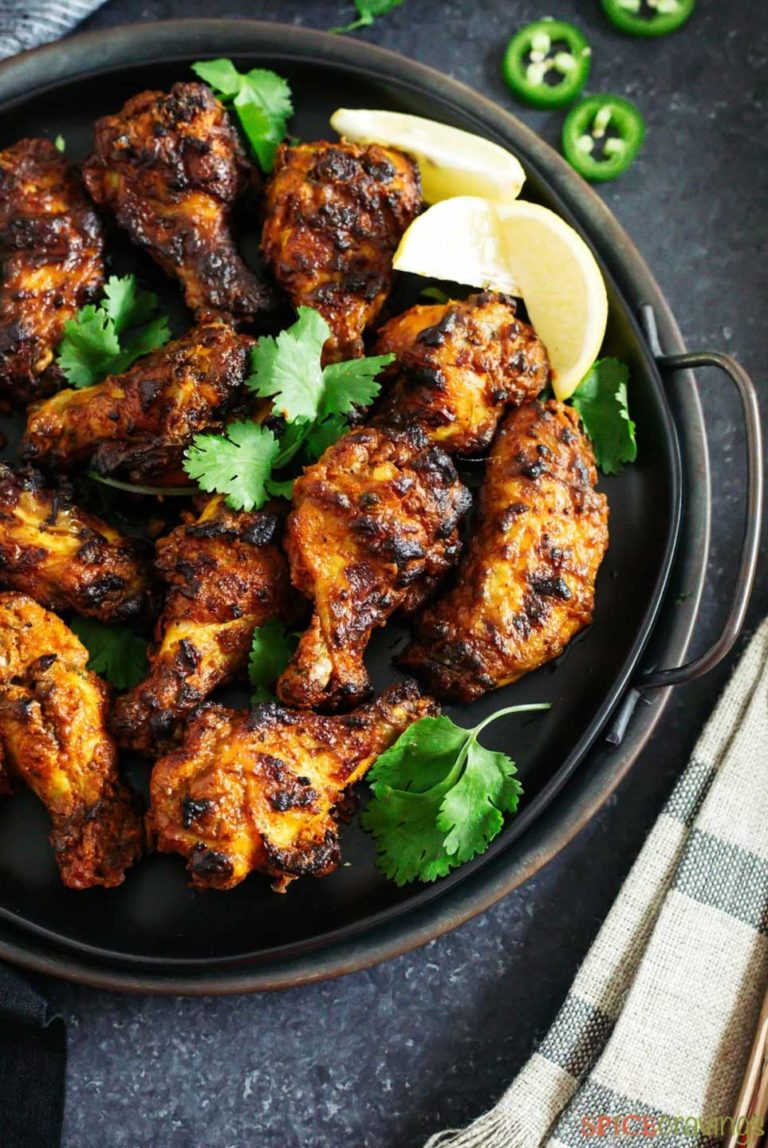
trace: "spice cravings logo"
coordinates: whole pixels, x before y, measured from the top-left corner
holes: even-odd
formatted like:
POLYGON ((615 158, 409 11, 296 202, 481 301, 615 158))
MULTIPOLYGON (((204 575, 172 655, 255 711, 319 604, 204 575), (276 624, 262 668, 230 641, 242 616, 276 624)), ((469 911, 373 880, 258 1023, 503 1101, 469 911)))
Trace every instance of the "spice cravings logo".
POLYGON ((740 1137, 759 1137, 765 1134, 764 1120, 760 1115, 736 1117, 716 1115, 705 1117, 630 1113, 616 1114, 586 1114, 581 1116, 580 1133, 585 1138, 608 1138, 627 1137, 660 1138, 683 1135, 692 1139, 701 1136, 723 1137, 732 1135, 735 1131, 740 1137))

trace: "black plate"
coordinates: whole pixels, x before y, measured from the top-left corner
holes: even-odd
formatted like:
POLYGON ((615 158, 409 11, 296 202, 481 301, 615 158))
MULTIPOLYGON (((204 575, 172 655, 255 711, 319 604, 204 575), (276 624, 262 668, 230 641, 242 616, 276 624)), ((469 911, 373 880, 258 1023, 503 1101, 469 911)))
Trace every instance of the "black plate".
MULTIPOLYGON (((400 57, 348 40, 275 25, 221 21, 181 21, 82 36, 8 62, 0 70, 0 147, 28 134, 63 135, 73 157, 87 154, 92 121, 144 87, 164 88, 189 75, 188 62, 205 55, 230 55, 240 66, 269 65, 290 78, 298 111, 291 129, 304 139, 328 136, 327 116, 339 105, 385 107, 433 117, 488 136, 516 150, 529 173, 524 195, 555 208, 584 232, 606 268, 611 314, 605 349, 630 363, 632 412, 638 426, 639 463, 603 484, 611 505, 611 545, 598 582, 595 623, 558 662, 470 707, 451 707, 452 715, 470 725, 501 705, 550 700, 554 710, 544 717, 502 720, 488 731, 487 743, 514 753, 526 791, 522 810, 483 857, 435 885, 398 890, 375 871, 371 841, 353 824, 344 834, 344 867, 327 879, 296 882, 283 898, 271 893, 267 881, 256 875, 229 894, 195 894, 188 888, 181 858, 154 856, 140 864, 119 890, 74 893, 61 888, 46 837, 46 814, 29 793, 0 804, 0 952, 22 963, 97 983, 174 991, 216 991, 273 986, 342 971, 429 938, 458 920, 448 905, 462 903, 461 919, 499 895, 499 871, 513 872, 512 886, 525 876, 510 848, 544 811, 595 741, 631 677, 656 620, 672 564, 681 511, 681 467, 675 427, 658 372, 634 318, 639 286, 664 315, 664 304, 641 261, 606 209, 546 146, 513 119, 467 89, 400 57)), ((173 294, 141 256, 119 249, 120 271, 131 265, 170 299, 173 294)), ((378 683, 390 678, 388 630, 373 647, 371 663, 378 683)), ((566 841, 574 819, 564 814, 548 835, 549 854, 566 841)), ((707 468, 700 437, 700 412, 696 403, 687 416, 701 467, 707 468)), ((670 647, 682 654, 697 602, 696 595, 670 647)), ((605 771, 598 797, 606 794, 627 762, 625 754, 614 770, 605 771)), ((696 501, 698 541, 706 544, 706 505, 696 501)), ((147 766, 129 766, 132 780, 145 787, 147 766)))

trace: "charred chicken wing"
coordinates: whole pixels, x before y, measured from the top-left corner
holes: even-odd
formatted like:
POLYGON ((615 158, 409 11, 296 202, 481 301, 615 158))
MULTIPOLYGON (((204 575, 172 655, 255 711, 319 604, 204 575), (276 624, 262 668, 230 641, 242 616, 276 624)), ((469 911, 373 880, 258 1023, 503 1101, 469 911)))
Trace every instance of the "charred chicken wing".
POLYGON ((472 455, 487 450, 504 409, 534 399, 549 380, 549 366, 545 348, 529 326, 516 318, 514 301, 497 293, 472 294, 466 301, 414 307, 386 323, 378 334, 376 354, 395 353, 396 361, 387 369, 390 377, 395 379, 378 410, 375 420, 406 427, 417 421, 434 441, 451 454, 472 455))
POLYGON ((89 654, 58 616, 48 612, 24 594, 0 593, 0 756, 11 779, 26 783, 49 810, 52 821, 51 839, 63 883, 72 889, 120 885, 126 870, 142 852, 143 827, 136 799, 119 781, 115 745, 107 731, 108 687, 86 667, 89 654))
POLYGON ((289 666, 278 681, 278 695, 283 702, 300 707, 347 708, 369 695, 369 681, 362 659, 373 629, 383 625, 396 609, 410 611, 420 604, 454 562, 460 549, 458 523, 471 501, 448 456, 419 430, 397 431, 380 426, 348 432, 294 483, 293 508, 288 518, 285 541, 294 585, 314 602, 314 615, 289 666))
POLYGON ((148 90, 131 98, 118 114, 104 117, 95 124, 95 150, 84 166, 86 186, 97 203, 113 212, 120 226, 170 275, 180 279, 188 306, 199 316, 210 311, 227 313, 239 320, 256 320, 267 314, 273 305, 272 291, 247 268, 235 248, 230 228, 231 207, 248 186, 250 169, 235 130, 225 110, 206 85, 192 82, 175 84, 169 93, 148 90))
POLYGON ((0 266, 3 280, 0 289, 0 390, 22 401, 47 392, 61 384, 57 369, 51 366, 65 323, 98 294, 103 281, 102 240, 100 224, 75 171, 48 139, 24 139, 0 153, 0 266))
POLYGON ((416 163, 398 151, 373 145, 366 147, 345 143, 320 142, 292 147, 284 145, 278 151, 274 172, 266 193, 266 216, 261 245, 276 278, 295 306, 307 305, 321 312, 333 332, 323 352, 327 362, 363 355, 362 335, 378 314, 390 290, 393 277, 392 258, 401 237, 421 208, 421 187, 416 163))
POLYGON ((288 620, 296 613, 285 557, 279 545, 281 518, 270 506, 250 513, 231 511, 220 496, 209 500, 200 515, 181 525, 157 543, 156 568, 169 587, 156 629, 156 644, 150 655, 150 673, 146 680, 116 702, 114 724, 121 745, 150 754, 156 745, 172 738, 184 718, 217 687, 231 680, 246 668, 254 628, 273 616, 288 620))
POLYGON ((272 877, 275 890, 283 892, 291 881, 302 875, 324 876, 336 868, 340 859, 336 809, 347 788, 360 779, 376 758, 414 721, 435 712, 434 704, 420 696, 413 682, 388 688, 377 701, 345 716, 328 717, 266 703, 249 711, 234 711, 209 703, 189 723, 182 746, 157 762, 152 773, 149 829, 161 851, 181 853, 187 860, 193 887, 230 889, 256 869, 272 877))
POLYGON ((31 408, 21 450, 25 458, 53 470, 67 470, 86 462, 102 474, 119 474, 134 483, 188 483, 181 466, 184 450, 198 432, 221 427, 221 418, 236 396, 247 371, 250 339, 236 333, 228 323, 212 320, 196 326, 184 336, 140 359, 125 374, 109 377, 91 388, 63 390, 31 408))
POLYGON ((141 613, 146 603, 148 579, 142 564, 139 547, 109 524, 74 504, 67 492, 47 488, 39 474, 30 470, 16 473, 0 463, 0 585, 25 592, 41 604, 52 609, 69 609, 104 621, 129 619, 141 613))
POLYGON ((457 584, 419 619, 415 639, 398 660, 423 678, 440 697, 470 701, 499 686, 508 684, 560 654, 576 633, 592 621, 595 580, 608 543, 608 510, 605 496, 595 491, 596 473, 591 447, 580 429, 576 411, 557 402, 535 402, 508 413, 493 445, 480 498, 478 526, 457 573, 457 584))

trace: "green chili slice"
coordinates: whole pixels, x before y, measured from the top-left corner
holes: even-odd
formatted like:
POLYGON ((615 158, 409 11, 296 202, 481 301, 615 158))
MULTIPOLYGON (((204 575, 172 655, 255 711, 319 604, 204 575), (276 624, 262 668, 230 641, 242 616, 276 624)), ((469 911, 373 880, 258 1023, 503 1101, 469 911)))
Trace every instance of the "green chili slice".
POLYGON ((586 179, 593 182, 612 180, 623 173, 634 160, 641 149, 645 133, 645 125, 642 115, 634 105, 621 97, 609 95, 597 95, 584 100, 569 112, 563 125, 562 142, 564 155, 573 168, 586 179))
POLYGON ((504 79, 514 94, 527 103, 540 108, 560 108, 573 101, 581 91, 589 75, 592 49, 579 29, 569 23, 549 18, 534 22, 521 29, 510 41, 505 52, 502 65, 504 79))
POLYGON ((695 6, 695 0, 602 0, 602 7, 609 20, 618 29, 627 34, 643 37, 654 37, 666 35, 674 31, 685 23, 691 15, 695 6))

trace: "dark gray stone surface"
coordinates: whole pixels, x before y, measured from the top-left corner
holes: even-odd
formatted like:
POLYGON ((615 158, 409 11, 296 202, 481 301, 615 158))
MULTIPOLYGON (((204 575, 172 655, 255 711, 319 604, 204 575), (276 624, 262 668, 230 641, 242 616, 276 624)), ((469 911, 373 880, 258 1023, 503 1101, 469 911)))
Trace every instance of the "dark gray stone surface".
MULTIPOLYGON (((661 730, 616 795, 573 844, 528 885, 487 914, 421 951, 344 980, 275 995, 211 1000, 160 999, 120 996, 51 983, 50 992, 64 1007, 69 1022, 70 1052, 65 1148, 414 1148, 441 1127, 462 1125, 494 1101, 545 1030, 728 674, 729 665, 674 695, 661 730)), ((674 308, 690 347, 710 346, 735 351, 764 387, 766 275, 768 20, 754 0, 732 0, 725 6, 704 1, 686 30, 665 40, 644 42, 615 35, 602 19, 597 1, 407 0, 403 7, 362 35, 450 73, 512 108, 497 69, 502 46, 518 25, 547 13, 579 21, 595 49, 591 89, 624 93, 639 102, 650 126, 645 151, 631 173, 602 193, 649 261, 674 308)), ((711 580, 702 612, 701 641, 714 634, 728 599, 740 529, 743 492, 742 441, 736 402, 718 378, 702 379, 711 437, 716 500, 711 580)), ((94 29, 134 20, 189 15, 251 16, 328 27, 350 18, 352 5, 341 0, 225 2, 215 7, 205 0, 113 0, 87 24, 94 29)), ((561 117, 513 107, 522 118, 556 144, 561 117)), ((765 560, 745 637, 768 609, 765 560)))

